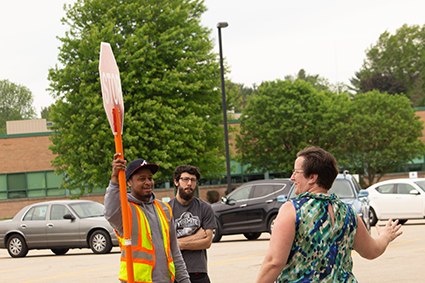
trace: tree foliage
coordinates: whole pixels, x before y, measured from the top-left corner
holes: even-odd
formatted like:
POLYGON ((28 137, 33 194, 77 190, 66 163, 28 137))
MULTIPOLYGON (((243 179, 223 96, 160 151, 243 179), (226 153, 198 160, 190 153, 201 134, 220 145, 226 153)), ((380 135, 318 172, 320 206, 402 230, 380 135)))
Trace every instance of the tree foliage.
POLYGON ((346 105, 347 113, 351 113, 345 123, 338 123, 334 125, 332 131, 340 135, 338 143, 330 148, 341 166, 361 175, 367 185, 371 185, 377 176, 378 182, 381 177, 395 169, 400 165, 408 163, 414 159, 425 154, 425 144, 418 138, 422 136, 423 124, 410 106, 409 99, 402 95, 391 95, 374 91, 356 94, 353 101, 346 105))
POLYGON ((100 43, 107 42, 111 44, 120 72, 125 111, 123 136, 124 158, 128 160, 142 158, 160 165, 161 169, 156 175, 156 179, 171 180, 174 168, 182 163, 200 167, 203 176, 216 176, 224 170, 222 117, 219 66, 216 54, 212 53, 213 46, 208 37, 210 31, 200 25, 200 16, 206 9, 201 0, 190 1, 186 0, 165 1, 151 0, 116 1, 110 0, 87 1, 79 0, 66 8, 66 17, 62 21, 69 26, 69 30, 61 40, 59 59, 64 66, 51 69, 49 73, 52 94, 58 98, 52 109, 51 116, 56 134, 52 136, 52 151, 58 156, 52 161, 58 172, 67 172, 66 188, 77 189, 84 185, 90 190, 95 187, 104 187, 108 184, 112 158, 115 151, 114 140, 103 106, 98 71, 100 43))
POLYGON ((288 80, 294 81, 298 79, 302 80, 311 84, 316 91, 320 92, 325 91, 329 91, 339 93, 347 92, 350 88, 346 85, 345 84, 340 82, 336 82, 335 84, 331 84, 328 79, 318 76, 320 75, 315 75, 307 74, 307 73, 304 69, 300 69, 298 73, 294 75, 286 75, 283 79, 288 80))
POLYGON ((0 80, 0 134, 6 134, 6 121, 20 120, 31 119, 35 118, 35 109, 32 105, 33 101, 33 96, 31 92, 27 87, 13 83, 8 80, 0 80))
POLYGON ((404 85, 400 82, 395 79, 394 76, 387 74, 382 74, 378 72, 375 72, 368 78, 360 81, 360 92, 364 93, 369 91, 376 90, 382 93, 386 92, 389 94, 399 94, 406 93, 406 89, 404 85))
POLYGON ((297 79, 302 80, 311 84, 316 91, 321 92, 319 91, 329 90, 330 84, 328 80, 323 78, 318 75, 314 75, 308 74, 307 73, 304 69, 300 69, 298 73, 294 75, 287 75, 283 78, 286 80, 294 81, 297 79))
POLYGON ((41 118, 46 119, 47 121, 51 121, 48 119, 50 119, 51 107, 49 106, 47 107, 42 107, 41 112, 41 118))
POLYGON ((242 113, 240 133, 236 138, 236 146, 240 160, 245 164, 249 164, 248 170, 256 169, 263 172, 268 171, 278 172, 291 170, 297 152, 304 147, 319 140, 321 134, 316 126, 323 115, 318 111, 323 99, 324 95, 318 95, 316 90, 308 83, 302 80, 297 80, 293 82, 289 80, 277 80, 269 82, 264 82, 259 86, 257 94, 251 98, 247 106, 242 113))
POLYGON ((228 96, 228 101, 230 97, 231 98, 232 98, 231 104, 227 103, 233 107, 228 110, 233 110, 236 112, 241 112, 245 108, 248 103, 249 99, 256 94, 257 90, 257 87, 254 83, 252 87, 245 86, 244 84, 231 82, 232 81, 227 81, 226 84, 226 95, 229 94, 233 94, 230 96, 228 96))
MULTIPOLYGON (((376 44, 371 46, 366 52, 366 58, 362 67, 357 77, 353 82, 358 84, 358 80, 363 81, 370 80, 375 73, 380 74, 381 78, 390 78, 392 82, 406 89, 405 93, 410 99, 414 106, 421 106, 425 105, 425 85, 424 81, 425 77, 425 25, 422 27, 415 25, 409 26, 405 24, 392 35, 387 31, 381 34, 376 44)), ((386 87, 380 88, 375 85, 374 89, 384 92, 392 93, 390 85, 386 87)), ((367 88, 360 91, 367 91, 371 88, 367 88)), ((402 89, 400 89, 396 92, 400 94, 402 89)))
POLYGON ((425 153, 425 145, 421 140, 423 125, 409 104, 409 99, 402 95, 382 93, 375 91, 357 94, 353 100, 348 93, 337 94, 329 91, 318 92, 308 83, 302 80, 265 82, 259 87, 257 95, 252 98, 244 111, 239 135, 236 139, 239 160, 248 165, 250 170, 282 172, 291 170, 298 151, 308 145, 319 146, 331 152, 336 158, 341 169, 346 169, 361 176, 367 185, 373 184, 375 177, 380 178, 400 166, 409 162, 425 153))

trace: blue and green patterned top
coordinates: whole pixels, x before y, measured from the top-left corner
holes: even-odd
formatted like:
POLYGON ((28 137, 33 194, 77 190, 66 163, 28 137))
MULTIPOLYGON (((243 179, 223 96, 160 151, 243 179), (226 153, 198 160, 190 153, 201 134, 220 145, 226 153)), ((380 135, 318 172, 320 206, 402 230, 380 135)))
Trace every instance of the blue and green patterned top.
POLYGON ((294 242, 287 263, 276 282, 357 282, 352 272, 353 263, 352 265, 351 251, 353 246, 357 225, 357 217, 355 211, 351 206, 344 203, 335 195, 315 194, 307 192, 301 194, 291 201, 295 207, 296 213, 296 232, 294 242), (332 221, 328 211, 330 202, 332 205, 334 216, 334 226, 332 226, 332 221))

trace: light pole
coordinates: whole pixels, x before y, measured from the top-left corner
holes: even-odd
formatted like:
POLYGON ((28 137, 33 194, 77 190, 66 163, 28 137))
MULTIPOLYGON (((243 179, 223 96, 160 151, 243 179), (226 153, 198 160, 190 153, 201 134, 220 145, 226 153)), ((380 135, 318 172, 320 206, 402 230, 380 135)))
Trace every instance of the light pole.
POLYGON ((228 24, 227 22, 219 22, 217 25, 218 30, 219 44, 220 61, 221 75, 222 100, 223 116, 223 123, 225 139, 226 160, 227 174, 227 193, 231 193, 231 176, 230 164, 229 147, 228 136, 227 113, 226 101, 225 88, 224 74, 223 61, 222 46, 221 33, 221 28, 225 28, 229 25, 228 24))

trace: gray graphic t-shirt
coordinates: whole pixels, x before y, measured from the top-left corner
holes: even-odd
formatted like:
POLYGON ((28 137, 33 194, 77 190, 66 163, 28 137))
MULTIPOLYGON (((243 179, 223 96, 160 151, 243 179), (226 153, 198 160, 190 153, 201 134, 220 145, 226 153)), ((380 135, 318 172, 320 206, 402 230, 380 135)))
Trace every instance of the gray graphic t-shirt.
MULTIPOLYGON (((178 202, 176 198, 173 198, 169 203, 172 208, 177 237, 178 238, 189 236, 195 234, 199 228, 203 228, 204 230, 216 228, 214 213, 210 205, 206 202, 195 197, 188 205, 183 205, 178 202)), ((187 271, 190 273, 194 273, 198 272, 207 273, 207 254, 206 250, 182 250, 181 252, 187 267, 187 271)))
POLYGON ((197 231, 201 226, 201 222, 198 216, 194 216, 191 212, 186 211, 181 214, 181 216, 177 219, 175 219, 175 223, 177 235, 177 238, 183 237, 195 234, 197 231))

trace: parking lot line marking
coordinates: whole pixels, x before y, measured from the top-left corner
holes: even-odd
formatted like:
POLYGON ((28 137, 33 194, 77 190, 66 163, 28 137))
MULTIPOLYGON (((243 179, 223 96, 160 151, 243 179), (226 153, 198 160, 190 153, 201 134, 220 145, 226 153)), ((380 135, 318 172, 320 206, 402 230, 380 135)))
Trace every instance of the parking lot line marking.
POLYGON ((112 265, 114 266, 110 266, 99 268, 93 269, 81 271, 70 273, 60 275, 56 276, 42 278, 35 280, 22 282, 25 283, 37 282, 42 281, 52 279, 69 276, 77 274, 82 273, 90 272, 98 270, 106 269, 114 267, 115 268, 119 266, 120 265, 112 265))
MULTIPOLYGON (((405 244, 407 243, 416 241, 421 240, 419 237, 418 239, 414 239, 402 242, 389 245, 387 246, 390 247, 396 246, 398 245, 405 244)), ((360 254, 358 254, 358 253, 353 250, 351 255, 352 257, 360 254)))
POLYGON ((29 267, 20 267, 22 268, 18 268, 5 270, 0 271, 0 273, 5 272, 14 271, 24 269, 29 267))
POLYGON ((407 241, 402 242, 389 245, 389 247, 396 246, 398 245, 407 243, 420 240, 420 238, 416 239, 414 239, 407 241))
POLYGON ((265 252, 263 253, 257 254, 245 256, 243 257, 241 257, 230 259, 225 260, 212 263, 208 264, 208 266, 213 265, 220 264, 225 262, 237 260, 247 258, 257 256, 264 255, 267 253, 265 252))

